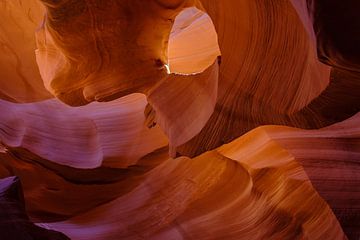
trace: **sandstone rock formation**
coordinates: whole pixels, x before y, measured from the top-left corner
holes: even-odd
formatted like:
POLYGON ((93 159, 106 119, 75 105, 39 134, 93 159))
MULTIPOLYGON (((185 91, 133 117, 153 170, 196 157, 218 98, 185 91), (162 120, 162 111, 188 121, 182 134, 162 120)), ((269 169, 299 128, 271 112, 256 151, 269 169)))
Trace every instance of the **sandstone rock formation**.
POLYGON ((93 103, 81 108, 73 108, 53 99, 36 103, 16 104, 0 100, 0 106, 3 112, 0 116, 1 122, 0 141, 9 147, 23 147, 44 158, 57 163, 78 168, 94 168, 103 165, 118 167, 126 167, 135 163, 143 156, 157 149, 167 145, 167 139, 158 126, 149 130, 144 124, 145 119, 144 112, 147 102, 145 96, 141 94, 133 94, 108 103, 93 103))
POLYGON ((19 179, 16 177, 10 177, 0 180, 0 199, 1 213, 0 226, 1 238, 6 239, 17 239, 30 240, 34 239, 55 240, 69 240, 64 234, 57 232, 49 230, 43 229, 31 223, 28 218, 26 214, 23 200, 23 196, 21 190, 21 185, 19 179))
POLYGON ((0 98, 14 102, 30 102, 44 100, 52 97, 45 88, 37 67, 34 52, 36 45, 34 34, 43 16, 44 10, 40 2, 34 0, 26 1, 6 1, 2 0, 0 3, 0 14, 2 22, 0 30, 0 49, 1 53, 0 64, 0 82, 1 86, 0 93, 0 98))
POLYGON ((354 0, 343 2, 332 0, 145 0, 22 0, 16 1, 0 0, 0 84, 0 206, 0 236, 9 239, 72 239, 76 240, 141 239, 360 239, 360 34, 359 3, 354 0))

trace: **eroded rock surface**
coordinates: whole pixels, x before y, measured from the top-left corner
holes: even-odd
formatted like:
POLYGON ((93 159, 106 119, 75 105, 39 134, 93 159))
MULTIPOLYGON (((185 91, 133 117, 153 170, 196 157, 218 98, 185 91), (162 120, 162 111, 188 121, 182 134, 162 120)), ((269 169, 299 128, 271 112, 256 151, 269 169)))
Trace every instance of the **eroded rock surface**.
POLYGON ((343 2, 332 0, 170 0, 108 0, 38 0, 20 1, 0 0, 0 68, 0 179, 0 214, 5 220, 0 220, 0 238, 13 239, 69 239, 62 232, 74 240, 144 239, 360 239, 360 102, 359 3, 355 0, 343 2))

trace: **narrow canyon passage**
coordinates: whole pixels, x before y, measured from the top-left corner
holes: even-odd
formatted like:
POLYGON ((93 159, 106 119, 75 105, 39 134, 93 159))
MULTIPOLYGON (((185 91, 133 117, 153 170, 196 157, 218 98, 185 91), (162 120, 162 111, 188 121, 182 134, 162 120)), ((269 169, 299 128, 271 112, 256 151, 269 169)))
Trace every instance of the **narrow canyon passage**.
POLYGON ((94 0, 0 0, 0 161, 0 240, 95 240, 150 239, 157 240, 198 239, 202 240, 233 239, 255 240, 274 239, 343 239, 360 240, 360 43, 360 3, 355 0, 341 2, 332 0, 94 0))

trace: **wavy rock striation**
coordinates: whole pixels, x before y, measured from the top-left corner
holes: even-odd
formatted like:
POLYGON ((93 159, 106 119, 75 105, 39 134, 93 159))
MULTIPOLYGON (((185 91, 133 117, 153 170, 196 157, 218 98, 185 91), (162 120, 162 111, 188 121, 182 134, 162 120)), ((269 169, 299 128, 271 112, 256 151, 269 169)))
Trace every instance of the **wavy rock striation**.
POLYGON ((157 239, 186 239, 190 238, 209 239, 225 238, 230 239, 277 239, 281 238, 338 239, 345 238, 332 210, 334 211, 349 238, 356 239, 360 234, 358 224, 360 217, 358 210, 360 199, 358 183, 359 179, 360 156, 358 147, 360 130, 358 126, 359 114, 347 121, 319 130, 303 130, 278 126, 266 126, 257 128, 232 142, 221 147, 192 159, 184 157, 173 159, 167 159, 166 149, 150 154, 138 161, 137 165, 124 169, 99 168, 92 170, 73 169, 52 163, 18 149, 8 148, 8 154, 2 154, 2 167, 20 177, 24 183, 24 191, 28 210, 36 220, 44 223, 39 226, 64 232, 73 239, 102 239, 113 238, 136 239, 140 238, 157 239), (50 223, 50 219, 70 218, 62 222, 50 223), (96 233, 90 236, 89 231, 96 233))
POLYGON ((57 163, 78 168, 93 168, 103 165, 118 167, 126 167, 133 164, 143 156, 157 149, 167 145, 167 139, 158 127, 148 129, 144 124, 145 119, 144 110, 147 103, 144 94, 134 94, 108 103, 95 103, 82 107, 72 108, 54 99, 41 102, 25 104, 14 104, 0 100, 0 106, 4 113, 0 117, 0 141, 10 147, 23 147, 44 158, 57 163))
MULTIPOLYGON (((177 148, 179 154, 190 156, 195 156, 205 151, 210 150, 232 140, 257 126, 268 124, 288 125, 303 128, 320 128, 348 118, 360 110, 359 75, 354 71, 344 71, 338 67, 331 68, 320 62, 316 53, 323 47, 315 43, 325 37, 318 29, 316 21, 314 27, 310 25, 311 19, 309 13, 302 8, 301 1, 242 1, 228 0, 224 1, 202 0, 204 8, 211 18, 217 31, 222 60, 219 71, 219 79, 218 98, 214 113, 200 133, 187 143, 177 148), (318 32, 315 36, 313 28, 318 32)), ((358 21, 354 18, 352 23, 348 22, 347 28, 336 27, 329 41, 336 41, 336 36, 346 32, 348 28, 354 29, 347 34, 358 36, 356 32, 358 21)), ((323 16, 329 21, 340 21, 341 17, 324 11, 323 16)), ((319 6, 315 13, 321 10, 322 1, 315 1, 319 6)), ((356 44, 348 45, 345 40, 342 44, 349 46, 356 46, 356 44)), ((341 54, 341 49, 333 49, 341 54)), ((350 2, 345 6, 352 6, 350 2)))
MULTIPOLYGON (((348 210, 355 214, 359 200, 357 180, 358 176, 359 158, 358 149, 354 149, 351 160, 339 150, 339 154, 328 155, 329 161, 343 161, 343 166, 336 174, 319 176, 313 172, 314 167, 309 167, 309 163, 324 160, 325 153, 319 150, 332 146, 331 139, 335 139, 339 142, 349 138, 359 141, 359 127, 353 126, 340 132, 341 126, 335 126, 328 129, 306 131, 297 129, 273 126, 259 127, 230 143, 192 159, 184 157, 166 160, 150 171, 143 182, 131 191, 112 201, 66 221, 43 225, 66 233, 74 239, 100 239, 113 238, 136 239, 141 238, 154 239, 286 239, 306 238, 311 239, 345 239, 343 232, 329 206, 320 196, 324 197, 334 209, 346 205, 348 210), (353 200, 351 204, 341 197, 335 197, 329 187, 341 192, 346 189, 353 200), (315 180, 315 187, 321 195, 318 195, 309 180, 315 180), (312 145, 313 151, 306 145, 317 141, 317 146, 312 145), (90 237, 87 232, 91 230, 97 233, 90 237), (312 153, 310 158, 305 157, 307 151, 312 153)), ((342 222, 345 226, 351 222, 343 218, 342 222)), ((349 233, 358 234, 354 227, 349 233)), ((358 115, 354 123, 359 121, 358 115)))
POLYGON ((40 0, 18 1, 0 0, 0 13, 3 21, 0 25, 0 173, 0 214, 0 236, 9 239, 68 239, 59 230, 74 240, 137 239, 360 239, 360 114, 360 96, 359 5, 356 1, 314 0, 147 0, 40 0), (19 179, 23 185, 23 202, 19 179), (51 231, 34 226, 30 220, 38 225, 51 231))
POLYGON ((0 14, 2 22, 0 25, 0 83, 1 87, 0 92, 0 99, 4 99, 8 101, 17 102, 30 102, 48 99, 52 97, 50 93, 44 87, 36 62, 34 51, 36 47, 35 35, 34 33, 42 20, 44 12, 44 8, 37 0, 15 1, 2 0, 0 3, 0 14))

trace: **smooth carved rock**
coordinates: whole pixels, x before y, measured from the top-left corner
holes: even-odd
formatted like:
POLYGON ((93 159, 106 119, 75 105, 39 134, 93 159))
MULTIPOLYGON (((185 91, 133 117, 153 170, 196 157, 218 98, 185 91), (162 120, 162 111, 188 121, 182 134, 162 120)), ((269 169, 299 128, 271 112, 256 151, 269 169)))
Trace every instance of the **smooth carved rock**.
POLYGON ((139 159, 147 154, 168 144, 167 139, 158 126, 148 129, 144 124, 144 110, 147 103, 144 94, 134 94, 111 102, 103 103, 94 103, 86 106, 75 108, 70 107, 54 99, 41 102, 25 104, 15 104, 0 100, 0 107, 3 112, 0 116, 0 142, 10 147, 23 147, 44 158, 57 163, 78 168, 94 168, 103 165, 115 167, 125 167, 135 164, 139 159))
MULTIPOLYGON (((43 26, 37 33, 37 60, 42 77, 48 90, 65 103, 72 105, 83 105, 93 101, 108 101, 135 92, 141 92, 147 94, 150 105, 156 110, 158 123, 168 135, 170 143, 174 148, 195 136, 203 127, 209 118, 215 107, 217 92, 217 71, 216 52, 205 58, 207 62, 215 63, 211 70, 207 71, 202 65, 204 72, 191 76, 168 74, 166 69, 168 44, 171 28, 178 13, 186 7, 196 5, 193 1, 179 1, 170 7, 164 3, 156 1, 149 1, 145 3, 139 1, 107 1, 105 5, 102 1, 67 1, 53 4, 43 0, 47 10, 43 26), (169 109, 160 99, 173 98, 178 104, 169 109), (186 87, 190 86, 191 90, 184 92, 186 87), (198 118, 192 118, 193 114, 198 114, 198 118), (176 123, 169 123, 173 119, 177 119, 176 123), (182 100, 176 100, 180 95, 182 100)), ((179 54, 172 52, 172 56, 176 59, 179 54)))
POLYGON ((221 55, 217 40, 217 34, 211 19, 206 13, 194 7, 192 7, 184 10, 178 14, 176 18, 170 34, 168 49, 168 58, 169 70, 174 73, 191 74, 203 72, 205 70, 212 64, 217 57, 221 55))
POLYGON ((38 52, 37 59, 41 74, 47 88, 56 96, 69 105, 82 105, 95 100, 104 101, 120 97, 135 92, 144 92, 152 87, 166 75, 167 51, 168 41, 172 25, 176 16, 183 8, 191 5, 193 1, 188 0, 176 1, 170 4, 166 1, 154 1, 129 0, 121 1, 113 0, 104 2, 99 0, 91 1, 59 1, 55 2, 43 0, 47 11, 43 26, 37 33, 38 52))
POLYGON ((360 113, 347 120, 322 129, 319 131, 294 131, 291 129, 285 129, 282 131, 278 131, 279 127, 267 132, 269 137, 275 140, 283 147, 287 149, 304 168, 312 184, 317 191, 327 202, 334 212, 349 239, 358 239, 360 236, 360 178, 359 174, 360 168, 360 129, 359 127, 360 113), (290 134, 293 137, 289 138, 290 134))
POLYGON ((316 33, 318 50, 318 56, 321 61, 332 66, 343 70, 355 72, 359 75, 360 69, 360 48, 359 44, 360 38, 360 21, 358 17, 358 12, 360 8, 360 4, 357 0, 352 0, 344 2, 340 2, 333 0, 326 1, 322 0, 307 0, 308 10, 308 15, 310 15, 313 21, 313 26, 316 33))
MULTIPOLYGON (((46 227, 64 232, 74 239, 105 239, 110 238, 133 239, 259 239, 296 239, 300 238, 317 239, 347 239, 330 208, 313 188, 305 170, 300 166, 308 161, 299 159, 302 152, 296 152, 296 148, 304 146, 307 142, 318 140, 319 144, 310 158, 322 160, 324 154, 319 150, 329 145, 330 136, 339 140, 345 137, 352 137, 358 139, 359 128, 352 125, 349 129, 340 131, 341 127, 334 127, 330 129, 309 131, 283 127, 269 126, 258 128, 228 144, 192 159, 184 157, 166 160, 150 171, 142 183, 130 192, 103 205, 65 221, 50 224, 46 223, 46 227), (97 234, 89 236, 86 232, 90 230, 97 234), (283 147, 286 143, 289 148, 283 147), (298 137, 303 135, 304 139, 298 137)), ((357 175, 358 171, 351 173, 350 169, 359 165, 359 157, 348 160, 345 155, 340 154, 338 159, 344 163, 356 161, 346 167, 349 174, 357 175)), ((345 186, 342 181, 351 177, 338 174, 332 183, 341 189, 345 186)), ((324 176, 324 181, 317 186, 323 195, 327 185, 326 180, 335 176, 324 176)), ((353 192, 351 196, 358 200, 356 180, 348 189, 353 192)), ((348 209, 352 208, 356 211, 356 200, 353 205, 347 205, 348 209)), ((312 173, 310 179, 315 179, 312 173)))
POLYGON ((0 228, 1 238, 8 240, 32 240, 36 239, 49 240, 70 240, 64 234, 54 231, 41 228, 33 224, 29 219, 26 214, 24 205, 21 185, 19 179, 16 177, 7 177, 9 178, 0 179, 0 228))
POLYGON ((7 154, 0 153, 0 177, 6 177, 16 174, 22 182, 26 208, 28 214, 34 222, 51 222, 64 220, 108 202, 131 191, 143 181, 147 173, 162 162, 168 159, 167 148, 160 149, 144 157, 138 161, 136 165, 129 166, 128 168, 111 168, 104 166, 93 169, 82 169, 74 168, 54 163, 40 157, 22 148, 9 148, 7 154))
POLYGON ((176 153, 171 150, 188 141, 194 136, 199 133, 210 117, 216 104, 218 84, 218 62, 216 61, 211 66, 202 73, 190 75, 170 75, 159 83, 160 84, 147 93, 147 99, 156 112, 155 117, 156 121, 164 131, 168 137, 172 156, 176 153))
POLYGON ((1 166, 18 175, 24 183, 25 197, 30 214, 50 229, 62 231, 74 239, 94 239, 121 238, 130 239, 140 237, 159 239, 170 238, 225 238, 248 239, 250 235, 260 239, 295 238, 301 236, 311 239, 341 239, 342 231, 329 207, 334 211, 350 239, 356 239, 360 235, 358 224, 360 217, 358 211, 360 199, 358 183, 360 158, 358 145, 360 133, 359 114, 347 121, 319 130, 303 130, 278 126, 265 126, 257 128, 232 142, 215 150, 192 159, 185 158, 167 159, 166 148, 139 160, 136 166, 118 170, 103 168, 88 170, 73 169, 52 163, 19 149, 8 149, 8 154, 2 154, 1 166), (49 223, 48 221, 74 216, 72 218, 60 223, 49 223), (94 237, 86 233, 91 230, 97 233, 94 237))
POLYGON ((0 3, 0 14, 1 18, 0 33, 0 99, 3 99, 14 102, 30 102, 44 100, 52 97, 50 93, 44 87, 36 62, 34 51, 36 48, 35 35, 35 31, 38 27, 43 17, 44 9, 38 0, 14 1, 2 0, 0 3))
MULTIPOLYGON (((285 125, 303 128, 320 128, 348 118, 360 111, 360 89, 359 74, 355 71, 344 71, 344 68, 330 68, 319 61, 316 53, 320 51, 322 47, 315 42, 322 38, 327 39, 319 32, 315 35, 309 14, 303 8, 305 4, 297 4, 302 1, 244 1, 228 0, 224 1, 208 0, 203 0, 202 5, 211 18, 217 31, 222 60, 219 71, 219 79, 218 98, 214 113, 200 133, 191 140, 175 150, 181 155, 194 156, 229 142, 237 137, 258 126, 269 124, 285 125)), ((357 36, 356 29, 358 22, 355 17, 353 22, 349 22, 346 28, 339 29, 339 34, 349 28, 354 29, 347 33, 357 36)), ((324 18, 328 21, 342 21, 340 16, 324 13, 324 18)), ((329 41, 335 41, 336 37, 334 33, 329 41)), ((323 1, 317 1, 320 10, 323 1)), ((345 6, 353 6, 349 3, 345 6)), ((357 46, 354 44, 346 46, 357 46)))
POLYGON ((136 166, 123 169, 102 168, 91 170, 74 169, 49 162, 23 150, 10 148, 1 157, 1 173, 3 177, 10 175, 10 172, 19 176, 24 183, 24 192, 28 210, 32 218, 44 223, 42 226, 52 229, 62 231, 74 239, 103 239, 121 237, 128 239, 140 237, 159 239, 174 237, 207 239, 207 237, 247 239, 250 237, 271 239, 301 236, 313 239, 339 239, 342 231, 329 207, 335 212, 350 239, 356 239, 360 234, 358 225, 360 215, 357 210, 360 199, 358 183, 360 158, 358 146, 360 133, 359 114, 346 121, 320 130, 303 130, 278 126, 266 126, 255 129, 229 144, 193 159, 183 158, 167 159, 166 149, 139 160, 136 166), (51 223, 47 222, 72 217, 74 217, 61 223, 51 223), (253 224, 254 219, 260 219, 265 225, 253 224), (133 221, 126 214, 142 217, 133 221), (262 213, 269 214, 270 223, 266 225, 266 218, 262 213), (96 231, 96 235, 90 236, 87 231, 96 231), (156 209, 157 213, 153 213, 150 209, 156 209), (267 211, 265 206, 272 206, 267 211), (310 224, 306 219, 313 219, 310 224), (319 196, 325 199, 328 206, 319 196), (206 232, 201 228, 209 228, 206 232), (230 225, 223 222, 231 221, 230 225))
POLYGON ((35 227, 26 215, 39 226, 63 232, 74 240, 137 239, 347 239, 358 239, 360 235, 359 122, 360 99, 358 3, 354 0, 345 2, 314 0, 165 0, 75 0, 0 1, 0 13, 3 21, 0 25, 0 111, 0 177, 16 176, 22 181, 25 203, 11 194, 20 190, 13 184, 14 178, 0 181, 4 195, 0 196, 1 213, 12 222, 0 222, 0 237, 23 239, 18 234, 41 234, 67 239, 64 235, 35 227), (13 211, 7 200, 1 201, 4 196, 10 196, 17 208, 13 211), (300 130, 291 126, 316 130, 300 130), (52 99, 46 89, 58 99, 52 99), (18 226, 22 231, 12 231, 18 226))

